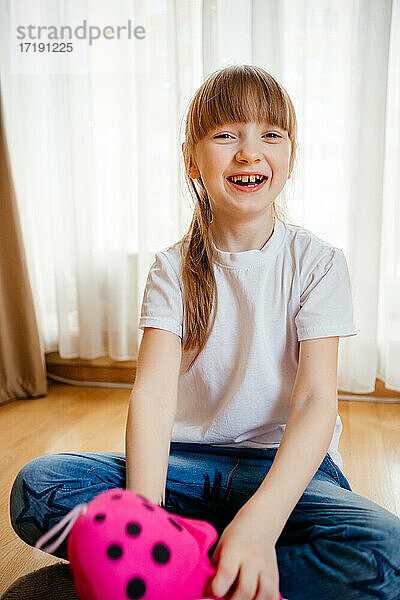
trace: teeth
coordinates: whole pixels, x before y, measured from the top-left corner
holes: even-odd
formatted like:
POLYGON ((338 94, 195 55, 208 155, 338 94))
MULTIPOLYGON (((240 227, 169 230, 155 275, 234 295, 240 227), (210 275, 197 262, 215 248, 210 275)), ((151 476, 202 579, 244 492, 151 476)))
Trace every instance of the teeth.
POLYGON ((241 176, 240 175, 236 176, 233 176, 232 179, 235 182, 239 181, 243 181, 244 183, 248 183, 249 181, 253 183, 257 181, 257 182, 261 182, 263 177, 258 175, 253 175, 247 176, 249 175, 245 175, 241 176))

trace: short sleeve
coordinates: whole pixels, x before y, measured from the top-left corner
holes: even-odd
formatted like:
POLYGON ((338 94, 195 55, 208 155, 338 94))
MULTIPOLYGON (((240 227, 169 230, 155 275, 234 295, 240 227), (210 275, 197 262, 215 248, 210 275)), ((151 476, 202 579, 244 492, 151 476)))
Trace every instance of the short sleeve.
POLYGON ((149 270, 144 292, 139 323, 139 329, 143 329, 146 327, 153 327, 170 331, 182 338, 183 324, 183 309, 181 289, 178 277, 168 258, 164 252, 160 251, 155 253, 155 259, 149 270))
POLYGON ((305 279, 304 287, 300 299, 300 308, 295 317, 295 322, 297 330, 298 341, 322 337, 346 337, 358 334, 354 321, 351 286, 349 274, 345 256, 342 250, 338 248, 332 248, 331 252, 321 258, 305 279))

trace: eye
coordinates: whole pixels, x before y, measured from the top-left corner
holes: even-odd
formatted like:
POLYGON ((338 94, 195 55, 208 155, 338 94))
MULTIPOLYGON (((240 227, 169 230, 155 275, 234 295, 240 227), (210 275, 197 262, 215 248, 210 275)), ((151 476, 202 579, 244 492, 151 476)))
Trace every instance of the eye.
MULTIPOLYGON (((216 136, 214 136, 214 139, 222 138, 224 136, 228 136, 231 134, 224 133, 222 134, 220 134, 216 136)), ((226 139, 225 137, 224 139, 226 139)))
MULTIPOLYGON (((220 139, 218 138, 224 139, 228 139, 226 138, 230 137, 230 134, 224 133, 223 134, 219 134, 215 136, 214 135, 214 139, 220 139)), ((264 135, 269 136, 273 136, 278 139, 282 137, 281 136, 275 133, 272 132, 264 135)))

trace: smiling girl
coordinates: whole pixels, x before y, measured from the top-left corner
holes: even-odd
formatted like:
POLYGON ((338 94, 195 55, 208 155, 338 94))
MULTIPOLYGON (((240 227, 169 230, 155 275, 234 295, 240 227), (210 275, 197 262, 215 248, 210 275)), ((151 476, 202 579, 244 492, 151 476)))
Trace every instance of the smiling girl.
MULTIPOLYGON (((167 507, 187 515, 211 521, 222 534, 211 558, 218 569, 207 590, 210 595, 227 596, 233 600, 277 600, 280 592, 291 600, 367 599, 373 596, 393 600, 400 586, 400 520, 390 512, 353 492, 341 470, 342 460, 337 447, 343 425, 337 411, 337 365, 339 337, 356 335, 348 270, 344 252, 302 227, 288 224, 276 201, 293 171, 296 149, 296 119, 294 107, 286 91, 269 73, 253 65, 227 67, 211 74, 194 95, 186 117, 185 140, 182 145, 187 182, 196 204, 188 232, 179 242, 157 253, 147 280, 140 322, 145 339, 135 385, 139 396, 150 389, 160 404, 170 404, 171 446, 165 490, 167 507), (222 476, 223 497, 202 492, 202 480, 222 476), (389 531, 398 532, 396 543, 389 531)), ((161 497, 162 466, 145 484, 145 464, 138 440, 138 428, 131 424, 127 431, 128 484, 147 493, 155 500, 161 497)), ((163 437, 165 454, 169 437, 163 437)))
MULTIPOLYGON (((292 102, 283 87, 261 67, 245 65, 224 68, 210 75, 192 98, 187 115, 183 150, 186 178, 195 203, 190 229, 178 242, 157 252, 146 281, 139 325, 143 330, 135 381, 130 399, 126 433, 126 452, 62 454, 41 457, 25 465, 14 482, 10 502, 12 525, 22 539, 33 545, 53 515, 59 519, 78 503, 86 503, 105 489, 125 486, 185 517, 208 520, 216 527, 220 538, 209 554, 217 570, 205 593, 234 600, 278 600, 280 593, 291 600, 398 600, 400 585, 400 520, 386 509, 353 492, 343 472, 338 443, 343 426, 337 411, 337 366, 339 338, 356 335, 348 269, 343 251, 300 226, 287 223, 277 199, 292 173, 296 152, 296 117, 292 102)), ((65 558, 65 544, 55 555, 65 558)))

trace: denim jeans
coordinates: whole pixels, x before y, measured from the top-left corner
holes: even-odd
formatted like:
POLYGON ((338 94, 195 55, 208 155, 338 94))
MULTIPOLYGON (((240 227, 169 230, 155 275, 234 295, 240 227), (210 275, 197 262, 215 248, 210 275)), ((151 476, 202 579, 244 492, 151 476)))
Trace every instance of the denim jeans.
MULTIPOLYGON (((279 571, 280 593, 290 600, 400 600, 400 519, 386 509, 353 491, 340 469, 327 454, 291 514, 275 546, 279 571)), ((220 535, 238 511, 256 491, 264 479, 273 461, 278 448, 262 449, 217 447, 206 444, 171 442, 166 482, 165 509, 185 517, 207 520, 214 525, 220 535)), ((10 497, 10 515, 12 527, 20 538, 31 546, 77 504, 89 502, 102 491, 115 487, 125 488, 126 482, 125 454, 117 452, 89 452, 85 453, 60 453, 38 457, 27 463, 19 472, 12 486, 10 497)), ((67 560, 65 540, 53 554, 67 560)), ((267 506, 264 519, 269 519, 267 506)), ((210 558, 217 543, 209 551, 210 558)))

